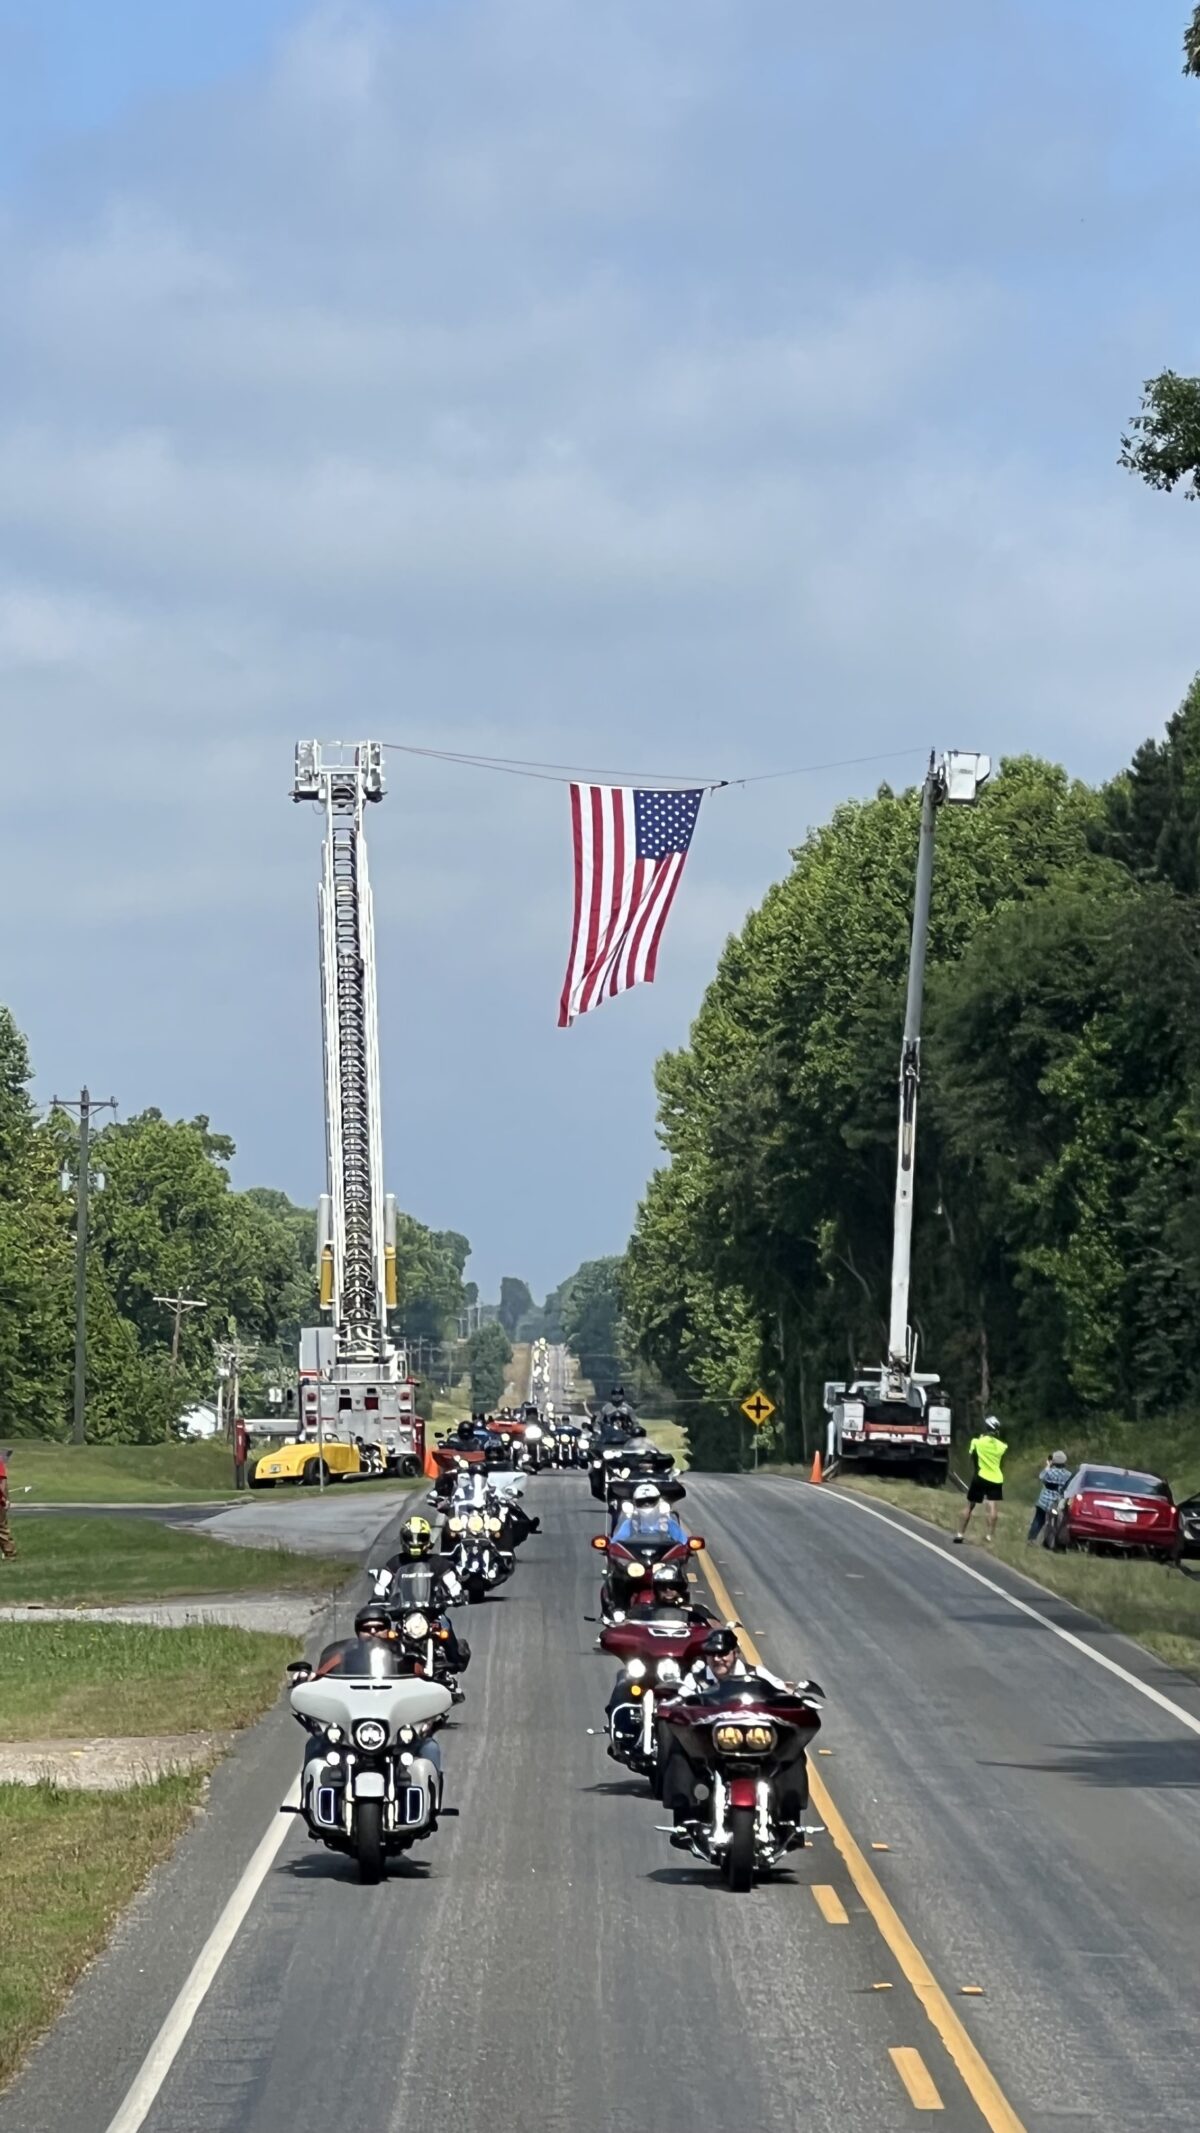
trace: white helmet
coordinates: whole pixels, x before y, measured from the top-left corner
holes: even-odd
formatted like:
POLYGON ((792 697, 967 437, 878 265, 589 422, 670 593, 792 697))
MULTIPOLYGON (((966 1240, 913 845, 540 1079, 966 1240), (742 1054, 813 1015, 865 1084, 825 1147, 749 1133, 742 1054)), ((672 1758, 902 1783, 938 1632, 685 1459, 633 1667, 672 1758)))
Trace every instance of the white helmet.
POLYGON ((632 1497, 634 1505, 654 1505, 660 1501, 660 1492, 657 1486, 652 1482, 644 1481, 635 1486, 632 1497))

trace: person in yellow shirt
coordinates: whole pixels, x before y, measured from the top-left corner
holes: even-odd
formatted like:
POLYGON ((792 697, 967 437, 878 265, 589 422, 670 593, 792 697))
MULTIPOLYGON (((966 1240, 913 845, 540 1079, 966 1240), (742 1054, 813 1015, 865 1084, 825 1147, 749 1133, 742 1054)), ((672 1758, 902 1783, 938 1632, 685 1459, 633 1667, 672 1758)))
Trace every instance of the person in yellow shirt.
POLYGON ((997 1416, 991 1415, 984 1420, 981 1433, 972 1440, 969 1449, 972 1465, 972 1476, 960 1528, 953 1538, 956 1545, 962 1545, 976 1505, 982 1502, 987 1504, 985 1543, 990 1545, 995 1534, 1003 1491, 1003 1464, 1008 1446, 1001 1434, 1001 1426, 997 1416))

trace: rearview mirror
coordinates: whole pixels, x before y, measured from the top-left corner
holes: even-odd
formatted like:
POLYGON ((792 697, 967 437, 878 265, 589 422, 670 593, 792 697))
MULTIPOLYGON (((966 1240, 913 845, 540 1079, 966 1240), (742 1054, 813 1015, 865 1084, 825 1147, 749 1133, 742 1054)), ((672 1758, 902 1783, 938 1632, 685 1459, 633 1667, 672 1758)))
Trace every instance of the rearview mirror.
POLYGON ((288 1664, 286 1672, 296 1686, 306 1680, 312 1675, 313 1669, 311 1663, 306 1660, 298 1660, 288 1664))
POLYGON ((691 1552, 701 1552, 705 1550, 706 1542, 702 1536, 692 1535, 688 1541, 688 1547, 691 1552))

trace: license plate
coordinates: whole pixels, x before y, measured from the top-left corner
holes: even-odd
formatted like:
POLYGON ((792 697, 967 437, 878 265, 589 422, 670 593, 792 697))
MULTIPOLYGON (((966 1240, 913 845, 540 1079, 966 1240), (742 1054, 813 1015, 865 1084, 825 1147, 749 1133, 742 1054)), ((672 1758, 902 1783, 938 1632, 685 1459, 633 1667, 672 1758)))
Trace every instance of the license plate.
POLYGON ((1138 1514, 1135 1510, 1121 1509, 1117 1509, 1114 1514, 1117 1521, 1124 1523, 1131 1523, 1136 1522, 1138 1514))

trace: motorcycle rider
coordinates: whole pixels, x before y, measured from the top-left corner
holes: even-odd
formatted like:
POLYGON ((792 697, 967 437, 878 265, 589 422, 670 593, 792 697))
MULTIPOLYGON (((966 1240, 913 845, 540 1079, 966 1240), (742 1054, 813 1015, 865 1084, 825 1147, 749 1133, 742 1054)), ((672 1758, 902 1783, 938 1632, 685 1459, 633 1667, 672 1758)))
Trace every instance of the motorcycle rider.
POLYGON ((429 1520, 414 1514, 400 1527, 398 1551, 386 1561, 379 1571, 374 1584, 374 1596, 380 1600, 388 1599, 399 1585, 406 1569, 418 1564, 430 1564, 432 1579, 432 1594, 428 1609, 439 1627, 446 1631, 445 1646, 448 1669, 453 1677, 461 1674, 470 1662, 470 1646, 458 1638, 447 1612, 448 1606, 460 1604, 465 1596, 456 1571, 449 1563, 435 1570, 432 1566, 433 1534, 429 1520))
MULTIPOLYGON (((714 1694, 731 1681, 763 1682, 775 1690, 791 1694, 797 1689, 758 1664, 750 1665, 744 1658, 732 1623, 714 1629, 706 1640, 700 1656, 677 1691, 675 1701, 699 1700, 714 1694)), ((661 1797, 672 1812, 677 1827, 696 1817, 712 1796, 703 1774, 697 1774, 673 1738, 668 1746, 662 1771, 661 1797)), ((798 1821, 808 1805, 807 1758, 801 1757, 802 1787, 780 1804, 786 1819, 798 1821)))
MULTIPOLYGON (((378 1601, 370 1601, 356 1612, 354 1637, 335 1641, 324 1648, 312 1673, 314 1678, 332 1675, 384 1678, 396 1675, 402 1670, 395 1649, 395 1633, 387 1607, 378 1601)), ((314 1733, 309 1721, 309 1736, 304 1753, 304 1765, 327 1754, 323 1734, 314 1733)), ((421 1753, 434 1765, 440 1780, 443 1773, 441 1750, 435 1739, 430 1737, 422 1743, 421 1753)))

